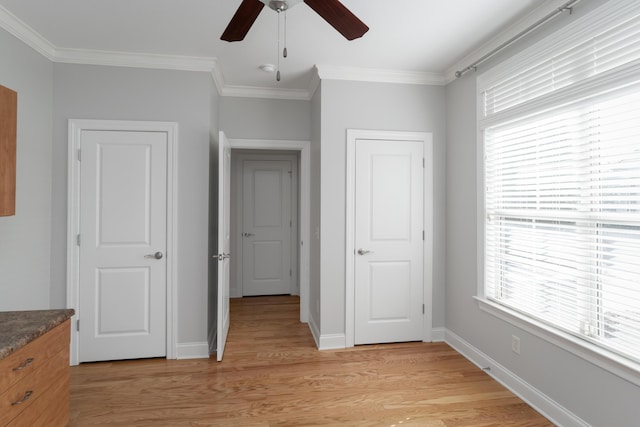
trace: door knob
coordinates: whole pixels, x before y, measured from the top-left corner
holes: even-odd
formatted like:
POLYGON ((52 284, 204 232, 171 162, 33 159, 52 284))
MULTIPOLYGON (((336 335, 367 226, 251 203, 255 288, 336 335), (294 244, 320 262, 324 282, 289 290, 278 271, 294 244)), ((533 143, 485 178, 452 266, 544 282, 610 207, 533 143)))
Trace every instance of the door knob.
POLYGON ((220 254, 216 254, 212 255, 213 258, 217 258, 220 261, 224 261, 222 260, 230 258, 231 254, 229 253, 224 253, 220 254))
POLYGON ((158 260, 163 258, 163 253, 159 251, 152 254, 148 254, 143 257, 148 258, 153 258, 158 259, 158 260))
POLYGON ((246 237, 250 237, 256 235, 253 233, 243 233, 243 236, 246 237))
POLYGON ((366 250, 359 248, 361 249, 358 249, 357 253, 360 255, 364 255, 369 253, 373 253, 372 251, 366 250))

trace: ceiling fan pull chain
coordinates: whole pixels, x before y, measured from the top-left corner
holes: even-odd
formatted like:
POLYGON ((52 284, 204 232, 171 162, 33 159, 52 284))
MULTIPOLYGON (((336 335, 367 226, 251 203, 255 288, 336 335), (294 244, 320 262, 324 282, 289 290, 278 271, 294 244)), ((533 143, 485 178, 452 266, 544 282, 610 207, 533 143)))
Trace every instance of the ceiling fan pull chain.
POLYGON ((279 82, 281 80, 280 67, 280 53, 279 55, 280 49, 280 19, 281 21, 280 14, 280 10, 277 10, 278 18, 278 34, 277 36, 278 40, 278 44, 277 51, 278 49, 277 60, 277 67, 276 80, 279 82))
POLYGON ((286 58, 287 58, 288 53, 287 50, 287 13, 285 9, 284 16, 284 42, 283 57, 286 58))

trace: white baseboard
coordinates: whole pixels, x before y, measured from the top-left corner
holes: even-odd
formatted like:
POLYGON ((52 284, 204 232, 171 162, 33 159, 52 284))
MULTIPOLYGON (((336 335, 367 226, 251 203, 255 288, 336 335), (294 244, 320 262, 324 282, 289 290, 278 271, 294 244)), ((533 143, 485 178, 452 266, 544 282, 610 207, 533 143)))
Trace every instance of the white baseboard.
MULTIPOLYGON (((319 350, 324 350, 341 349, 346 348, 346 338, 345 334, 329 334, 321 335, 313 317, 309 317, 309 327, 313 337, 319 350)), ((441 342, 445 341, 445 328, 441 327, 437 328, 432 328, 431 342, 441 342)))
POLYGON ((571 412, 537 389, 532 386, 469 343, 459 336, 445 328, 445 342, 500 383, 558 426, 569 427, 588 427, 589 424, 571 412))
POLYGON ((342 349, 346 348, 346 339, 345 334, 326 334, 320 336, 319 345, 319 350, 323 350, 342 349))
POLYGON ((445 328, 443 327, 439 327, 435 328, 432 328, 431 335, 431 342, 444 342, 445 340, 445 328))
POLYGON ((177 346, 176 359, 190 359, 205 358, 209 358, 209 346, 207 342, 193 342, 191 343, 178 343, 177 346))
POLYGON ((345 334, 329 334, 321 335, 317 325, 314 318, 310 315, 308 323, 310 330, 315 341, 316 345, 319 350, 323 350, 342 349, 346 348, 346 339, 345 334))

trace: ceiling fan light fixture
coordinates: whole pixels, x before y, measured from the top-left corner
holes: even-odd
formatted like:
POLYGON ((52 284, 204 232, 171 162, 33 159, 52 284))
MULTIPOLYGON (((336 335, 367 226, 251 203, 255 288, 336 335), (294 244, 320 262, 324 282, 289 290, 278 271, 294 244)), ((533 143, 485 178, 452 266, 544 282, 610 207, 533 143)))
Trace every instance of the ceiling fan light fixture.
POLYGON ((289 9, 294 6, 303 1, 304 0, 258 0, 267 6, 268 6, 273 10, 277 12, 281 12, 289 9))
POLYGON ((287 1, 281 0, 272 0, 268 3, 269 7, 277 12, 281 12, 286 11, 289 7, 287 1))

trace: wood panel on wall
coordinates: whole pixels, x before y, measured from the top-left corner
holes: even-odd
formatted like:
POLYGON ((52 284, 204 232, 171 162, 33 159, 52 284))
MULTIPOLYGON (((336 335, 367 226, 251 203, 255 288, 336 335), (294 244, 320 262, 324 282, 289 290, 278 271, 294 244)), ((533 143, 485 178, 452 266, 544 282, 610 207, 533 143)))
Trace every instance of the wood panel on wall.
POLYGON ((17 124, 17 92, 0 85, 0 216, 8 216, 15 215, 16 201, 16 146, 17 124))

